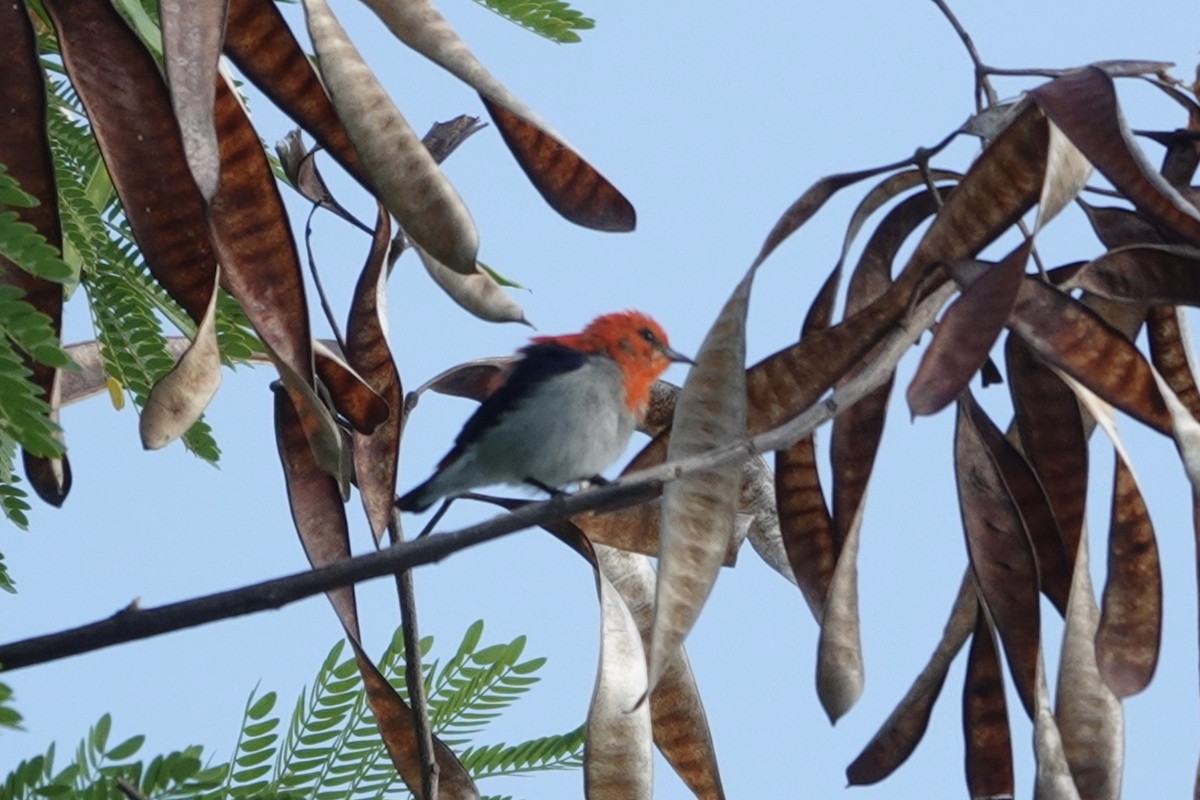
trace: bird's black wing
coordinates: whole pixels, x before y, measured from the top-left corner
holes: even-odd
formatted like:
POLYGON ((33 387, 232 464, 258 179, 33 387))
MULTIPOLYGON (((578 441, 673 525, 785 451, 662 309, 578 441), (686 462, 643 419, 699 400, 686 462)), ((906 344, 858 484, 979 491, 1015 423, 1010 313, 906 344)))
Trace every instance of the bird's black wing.
POLYGON ((584 364, 586 355, 578 351, 556 343, 535 343, 521 349, 522 358, 515 363, 509 376, 499 388, 485 400, 467 421, 455 440, 454 449, 439 463, 439 468, 453 462, 464 448, 493 426, 538 384, 555 376, 578 369, 584 364))

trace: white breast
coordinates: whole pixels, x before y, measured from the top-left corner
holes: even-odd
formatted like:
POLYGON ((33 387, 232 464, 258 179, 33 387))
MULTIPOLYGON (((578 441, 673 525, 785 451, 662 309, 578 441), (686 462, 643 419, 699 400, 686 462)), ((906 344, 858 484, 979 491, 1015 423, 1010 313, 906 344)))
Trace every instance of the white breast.
POLYGON ((549 486, 560 487, 595 476, 611 465, 624 450, 635 428, 636 419, 626 406, 620 370, 610 358, 594 356, 578 369, 539 384, 529 398, 503 416, 477 439, 470 451, 445 471, 443 488, 450 494, 484 485, 500 483, 521 484, 531 478, 549 486))

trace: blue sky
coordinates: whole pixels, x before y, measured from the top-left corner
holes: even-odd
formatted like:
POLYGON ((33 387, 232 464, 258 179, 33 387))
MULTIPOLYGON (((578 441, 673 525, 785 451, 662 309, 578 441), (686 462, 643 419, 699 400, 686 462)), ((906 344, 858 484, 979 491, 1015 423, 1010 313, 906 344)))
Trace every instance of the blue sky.
MULTIPOLYGON (((530 288, 518 296, 540 333, 570 332, 601 312, 632 307, 654 314, 679 350, 691 353, 782 209, 822 175, 891 162, 937 141, 972 112, 972 69, 956 36, 930 2, 756 3, 751 6, 613 2, 580 7, 598 22, 579 45, 555 46, 523 32, 471 2, 449 0, 440 7, 484 63, 607 175, 638 207, 636 234, 600 234, 573 227, 545 207, 490 127, 470 140, 445 167, 480 228, 482 260, 530 288)), ((876 787, 847 790, 843 773, 925 662, 940 633, 966 561, 952 481, 949 414, 910 422, 897 392, 866 509, 860 569, 867 691, 847 717, 831 729, 814 698, 816 627, 798 592, 746 549, 736 569, 724 570, 688 645, 730 797, 954 797, 963 792, 959 701, 963 660, 953 668, 922 747, 892 779, 876 787)), ((34 508, 30 533, 0 527, 0 546, 21 593, 0 598, 0 639, 7 641, 105 617, 137 598, 151 606, 294 572, 306 566, 288 517, 273 437, 267 369, 229 371, 208 416, 225 454, 215 470, 175 446, 154 454, 140 451, 133 410, 115 411, 102 396, 63 413, 76 481, 65 509, 34 508)), ((149 753, 197 742, 228 756, 247 693, 257 684, 293 698, 341 632, 324 599, 315 598, 281 609, 8 674, 27 732, 0 736, 0 771, 55 739, 68 748, 106 710, 115 716, 114 737, 146 732, 149 753)), ((550 658, 541 684, 491 734, 507 741, 570 729, 583 720, 594 679, 599 620, 590 567, 549 537, 531 530, 417 571, 422 630, 449 650, 472 620, 485 618, 488 641, 529 635, 528 653, 550 658)), ((1158 534, 1167 581, 1164 650, 1157 678, 1146 692, 1127 701, 1127 797, 1176 796, 1191 787, 1199 749, 1195 574, 1187 487, 1170 445, 1121 420, 1158 534)), ((1112 57, 1174 60, 1179 78, 1193 75, 1200 8, 1180 0, 1155 4, 1018 0, 956 5, 986 62, 1003 67, 1070 66, 1112 57)), ((398 263, 389 294, 392 345, 407 389, 460 361, 512 352, 530 331, 468 319, 433 286, 410 253, 398 263)), ((756 281, 749 325, 751 363, 793 341, 813 293, 835 260, 855 193, 838 198, 772 257, 756 281)), ((333 6, 414 127, 482 109, 474 93, 394 41, 363 6, 343 1, 333 6)), ((466 401, 426 397, 411 419, 402 448, 401 489, 423 480, 472 408, 466 401)), ((336 304, 343 308, 369 244, 365 236, 327 214, 315 222, 317 257, 336 304)), ((399 617, 390 580, 359 588, 367 642, 381 650, 399 617)), ((1102 583, 1111 455, 1097 436, 1090 522, 1097 585, 1102 583)), ((1126 82, 1121 94, 1133 128, 1170 129, 1183 119, 1155 90, 1126 82)), ((1099 246, 1072 212, 1052 225, 1043 243, 1050 264, 1096 255, 1099 246)), ((569 773, 480 788, 532 799, 580 795, 582 775, 569 773)), ((1032 787, 1029 725, 1010 702, 1021 795, 1032 787)), ((322 168, 348 206, 367 219, 373 207, 325 162, 322 168)), ((259 99, 251 103, 263 137, 272 142, 289 126, 259 99)), ((685 787, 659 762, 657 797, 685 798, 685 787)), ((74 303, 67 340, 88 337, 86 308, 74 303)), ((462 504, 442 524, 449 530, 488 513, 462 504)), ((977 146, 964 140, 939 164, 963 168, 977 146)), ((1006 424, 1005 391, 995 388, 981 399, 1006 424)), ((1047 605, 1045 639, 1052 659, 1060 632, 1047 605)), ((999 81, 1002 96, 1035 85, 1036 78, 999 81)), ((371 548, 365 526, 355 519, 356 548, 371 548)), ((303 206, 292 203, 294 228, 303 225, 303 206)), ((901 368, 901 388, 915 365, 911 356, 901 368)))

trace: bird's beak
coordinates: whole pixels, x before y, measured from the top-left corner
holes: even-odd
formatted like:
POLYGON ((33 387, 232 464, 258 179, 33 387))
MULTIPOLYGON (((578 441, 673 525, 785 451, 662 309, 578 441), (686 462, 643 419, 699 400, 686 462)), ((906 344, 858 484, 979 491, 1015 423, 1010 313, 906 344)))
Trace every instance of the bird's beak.
POLYGON ((695 364, 694 360, 678 352, 666 345, 662 345, 660 349, 663 355, 667 357, 671 362, 680 363, 685 363, 691 365, 695 364))

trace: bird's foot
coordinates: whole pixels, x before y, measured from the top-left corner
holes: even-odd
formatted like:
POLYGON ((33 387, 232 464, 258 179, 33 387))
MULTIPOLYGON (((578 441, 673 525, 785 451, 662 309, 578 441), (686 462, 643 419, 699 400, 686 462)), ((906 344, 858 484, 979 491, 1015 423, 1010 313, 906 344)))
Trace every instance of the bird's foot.
POLYGON ((535 478, 527 477, 523 480, 526 484, 545 492, 550 495, 552 499, 566 496, 568 493, 556 487, 551 486, 535 478))
POLYGON ((430 534, 448 510, 455 498, 451 497, 444 500, 441 505, 418 535, 416 538, 421 538, 430 534))

